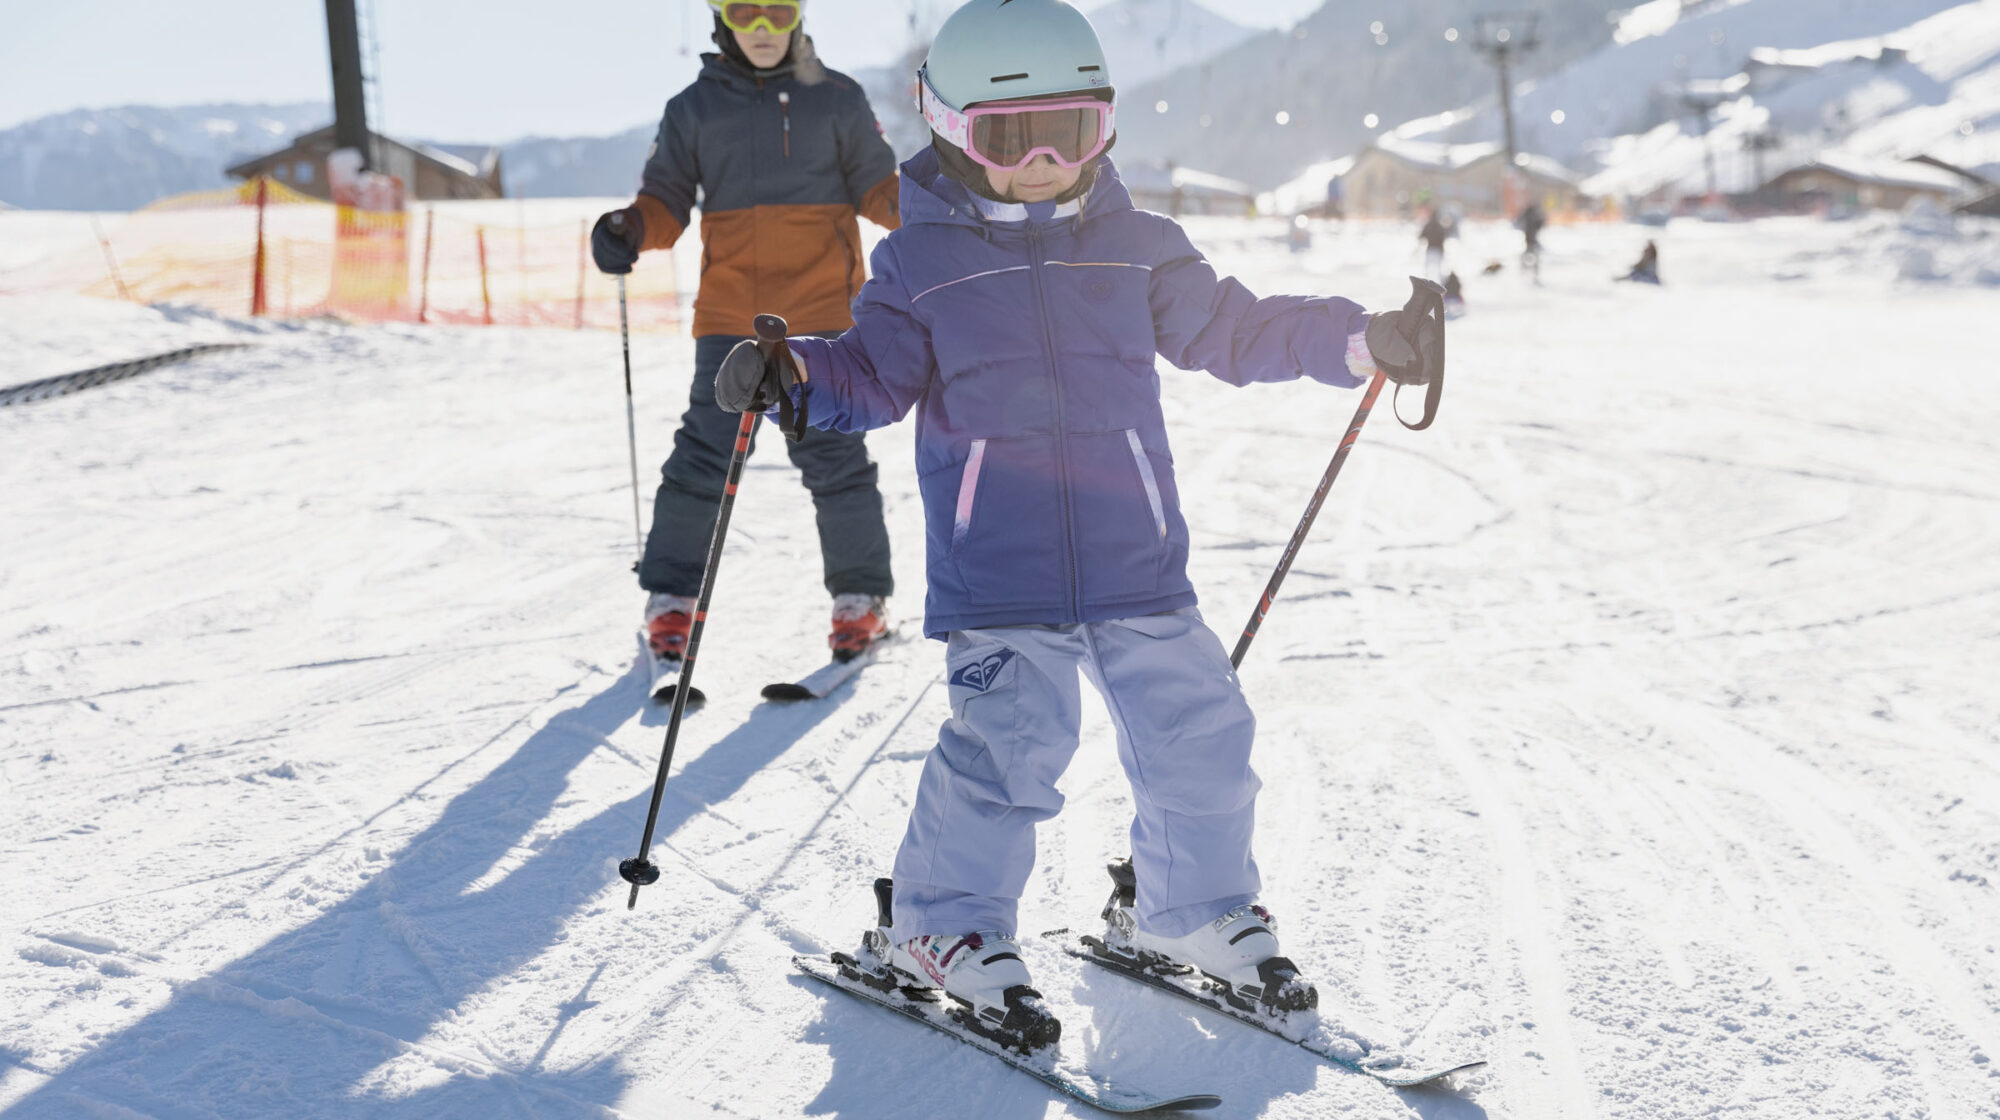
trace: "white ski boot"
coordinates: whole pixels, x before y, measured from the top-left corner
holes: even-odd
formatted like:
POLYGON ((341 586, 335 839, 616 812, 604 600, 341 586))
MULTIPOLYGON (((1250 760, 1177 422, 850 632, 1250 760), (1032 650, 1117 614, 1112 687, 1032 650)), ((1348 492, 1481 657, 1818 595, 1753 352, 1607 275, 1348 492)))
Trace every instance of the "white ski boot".
POLYGON ((892 881, 884 877, 875 881, 879 925, 865 934, 862 947, 854 960, 857 967, 874 975, 869 982, 880 989, 891 981, 912 996, 922 992, 931 999, 938 990, 961 1006, 954 1016, 967 1029, 1024 1053, 1056 1045, 1062 1027, 1034 987, 1013 936, 985 931, 953 936, 926 936, 890 944, 892 881))
POLYGON ((1284 1013, 1308 1010, 1317 1006, 1317 991, 1280 952, 1273 915, 1259 904, 1240 905, 1185 936, 1168 938, 1137 928, 1135 908, 1136 881, 1129 860, 1119 860, 1108 867, 1115 886, 1103 913, 1107 926, 1105 948, 1135 959, 1141 966, 1163 972, 1191 969, 1210 979, 1218 996, 1239 1009, 1284 1013))

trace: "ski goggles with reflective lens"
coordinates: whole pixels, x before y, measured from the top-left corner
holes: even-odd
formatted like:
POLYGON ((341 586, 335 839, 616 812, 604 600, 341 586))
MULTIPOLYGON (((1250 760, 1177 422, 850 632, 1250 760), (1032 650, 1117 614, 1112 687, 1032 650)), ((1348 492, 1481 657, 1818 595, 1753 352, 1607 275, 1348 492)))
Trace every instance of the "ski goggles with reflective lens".
POLYGON ((779 34, 788 34, 798 26, 802 19, 800 0, 758 0, 754 2, 739 2, 735 0, 710 0, 711 6, 717 10, 726 26, 734 32, 749 33, 759 29, 779 34))
POLYGON ((1085 96, 1061 100, 1048 99, 981 103, 963 111, 952 108, 931 87, 927 74, 920 73, 921 106, 926 121, 934 132, 962 150, 977 164, 1000 171, 1017 171, 1044 153, 1065 170, 1083 166, 1105 152, 1115 131, 1114 103, 1085 96))

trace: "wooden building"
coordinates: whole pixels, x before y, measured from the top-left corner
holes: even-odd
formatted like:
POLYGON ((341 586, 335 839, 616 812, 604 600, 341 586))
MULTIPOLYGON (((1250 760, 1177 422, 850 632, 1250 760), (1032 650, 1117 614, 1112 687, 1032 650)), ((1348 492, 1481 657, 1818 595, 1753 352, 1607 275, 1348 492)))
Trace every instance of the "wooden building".
MULTIPOLYGON (((500 150, 496 148, 446 150, 428 145, 413 145, 377 134, 374 169, 402 179, 408 201, 504 198, 500 150)), ((298 137, 287 148, 228 167, 227 174, 245 180, 267 175, 311 197, 331 199, 325 162, 335 147, 333 125, 298 137)))
POLYGON ((1424 205, 1450 205, 1468 216, 1505 216, 1528 201, 1539 201, 1550 214, 1580 209, 1584 199, 1577 177, 1551 158, 1524 153, 1518 156, 1513 170, 1518 184, 1511 191, 1506 183, 1508 164, 1503 147, 1496 143, 1445 144, 1413 141, 1387 136, 1355 155, 1352 167, 1342 176, 1342 201, 1346 214, 1357 217, 1410 217, 1424 205))
POLYGON ((1967 174, 1930 163, 1911 160, 1866 160, 1833 153, 1822 153, 1817 159, 1776 176, 1758 192, 1760 196, 1776 199, 1787 207, 1805 210, 1823 207, 1900 210, 1916 199, 1923 199, 1947 210, 1973 192, 1977 185, 1967 174))

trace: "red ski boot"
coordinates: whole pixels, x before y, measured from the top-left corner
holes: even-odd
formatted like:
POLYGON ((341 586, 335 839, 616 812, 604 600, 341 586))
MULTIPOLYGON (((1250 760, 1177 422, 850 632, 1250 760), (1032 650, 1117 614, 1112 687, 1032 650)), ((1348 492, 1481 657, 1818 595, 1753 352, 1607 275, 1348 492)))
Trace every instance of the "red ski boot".
POLYGON ((832 613, 832 626, 828 641, 834 660, 842 662, 851 661, 867 651, 873 644, 888 635, 884 597, 848 592, 835 597, 832 613))
POLYGON ((664 661, 679 662, 684 654, 697 604, 694 598, 654 592, 649 598, 645 614, 645 624, 649 648, 655 657, 664 661))

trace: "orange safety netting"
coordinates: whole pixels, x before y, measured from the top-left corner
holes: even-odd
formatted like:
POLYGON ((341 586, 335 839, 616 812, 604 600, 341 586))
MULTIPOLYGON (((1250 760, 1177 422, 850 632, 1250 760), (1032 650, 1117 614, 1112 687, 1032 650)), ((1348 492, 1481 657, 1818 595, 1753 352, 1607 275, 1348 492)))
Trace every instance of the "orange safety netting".
MULTIPOLYGON (((152 204, 111 224, 95 224, 96 253, 81 244, 0 276, 0 293, 75 292, 99 297, 198 305, 229 314, 266 314, 284 317, 332 315, 355 320, 615 328, 619 321, 616 281, 598 272, 589 260, 587 220, 538 226, 480 221, 431 207, 387 214, 333 206, 266 179, 223 190, 181 195, 152 204)), ((681 301, 672 260, 662 260, 628 278, 630 323, 637 329, 676 327, 681 323, 681 301)))

